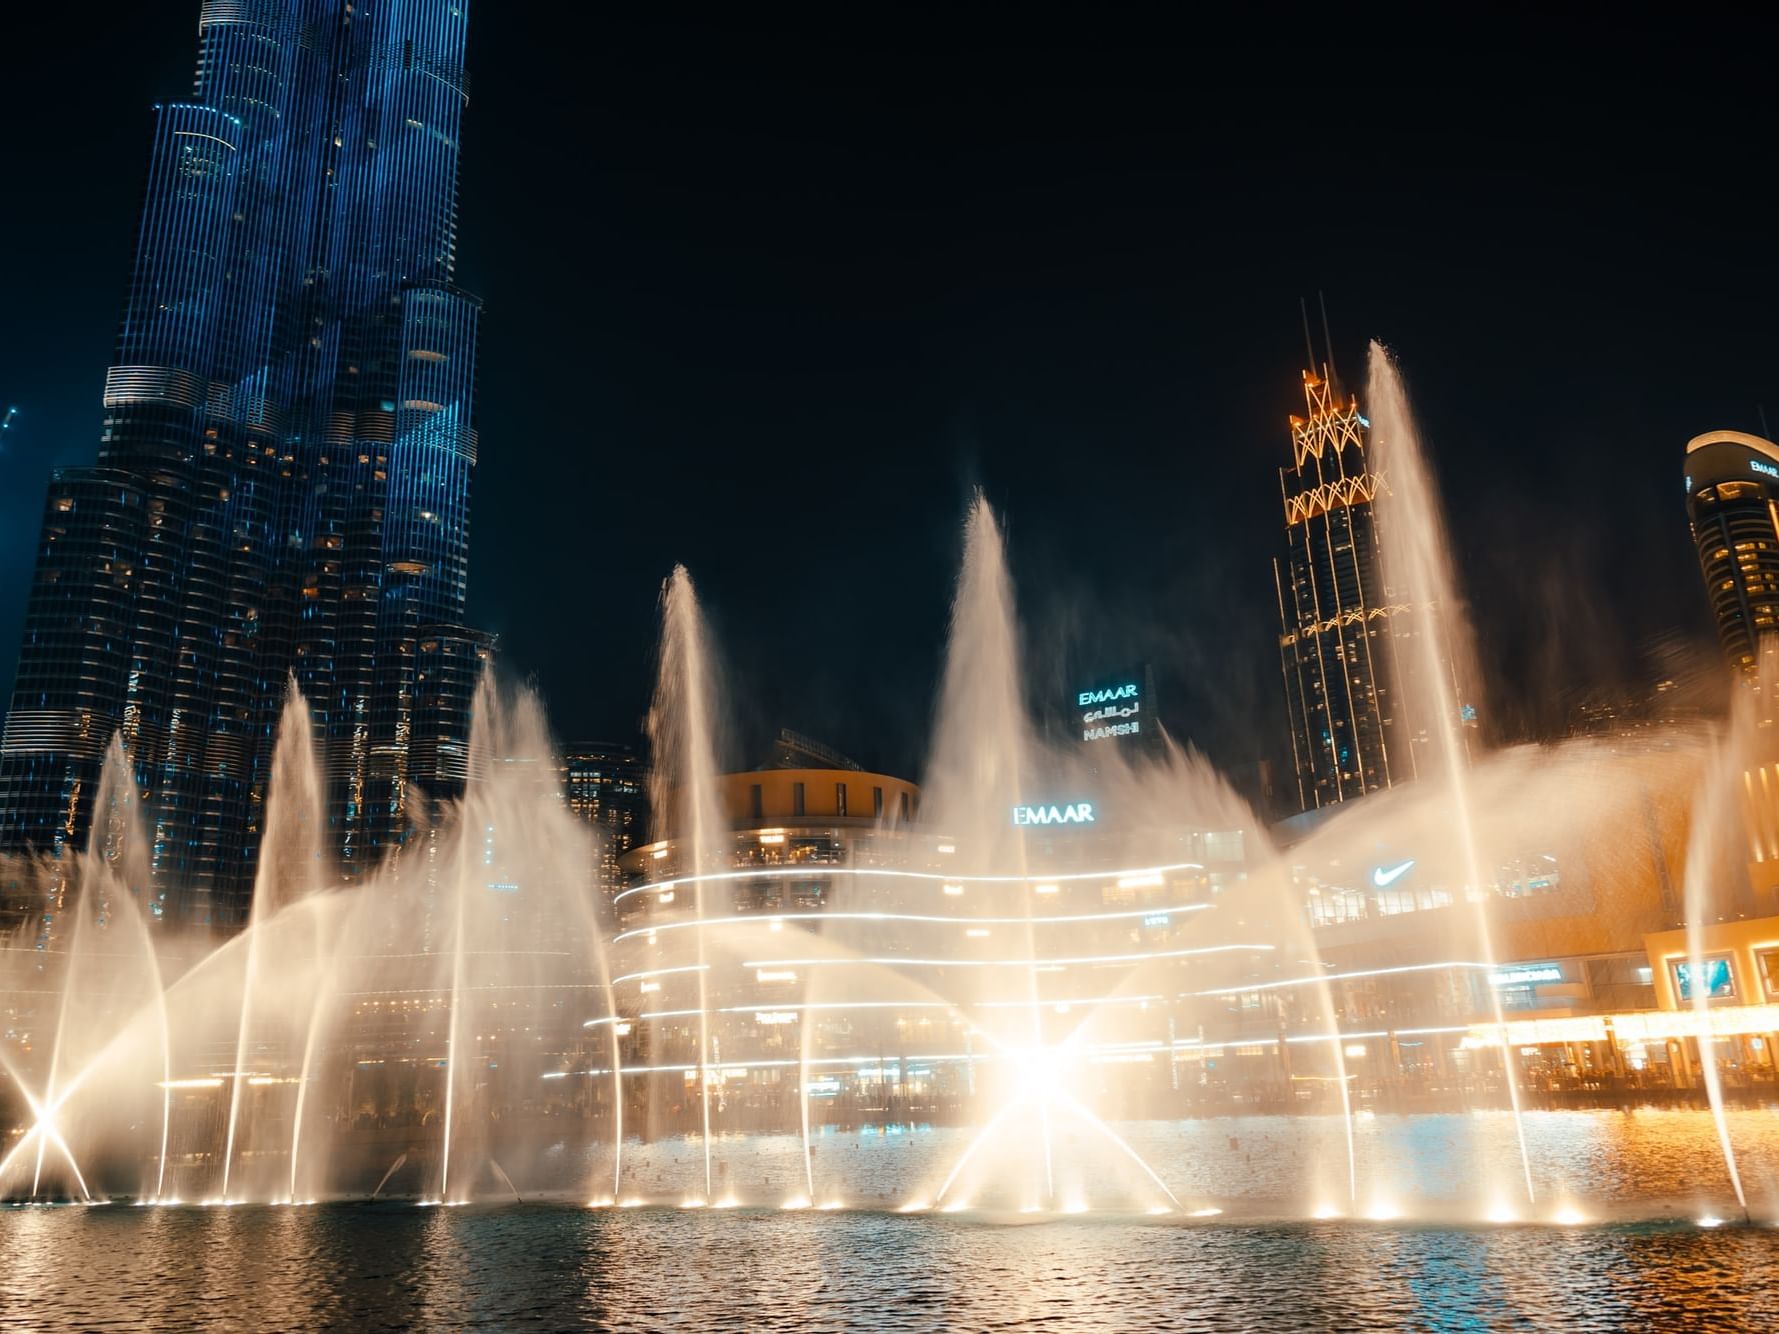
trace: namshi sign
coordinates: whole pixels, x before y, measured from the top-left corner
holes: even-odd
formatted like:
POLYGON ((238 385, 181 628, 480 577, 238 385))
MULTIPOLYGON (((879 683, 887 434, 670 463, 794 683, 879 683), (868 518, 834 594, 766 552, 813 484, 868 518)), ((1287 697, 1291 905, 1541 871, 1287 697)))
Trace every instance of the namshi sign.
POLYGON ((1148 676, 1145 670, 1135 670, 1073 692, 1072 699, 1083 743, 1141 736, 1144 732, 1143 718, 1148 676))

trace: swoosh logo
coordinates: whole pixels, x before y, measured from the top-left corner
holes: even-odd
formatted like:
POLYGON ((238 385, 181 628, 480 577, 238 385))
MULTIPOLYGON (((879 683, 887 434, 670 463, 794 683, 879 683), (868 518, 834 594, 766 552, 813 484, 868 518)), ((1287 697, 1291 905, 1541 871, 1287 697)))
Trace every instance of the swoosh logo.
POLYGON ((1374 868, 1372 875, 1372 880, 1375 887, 1380 888, 1387 888, 1412 868, 1415 864, 1415 859, 1410 859, 1388 869, 1382 867, 1374 868))

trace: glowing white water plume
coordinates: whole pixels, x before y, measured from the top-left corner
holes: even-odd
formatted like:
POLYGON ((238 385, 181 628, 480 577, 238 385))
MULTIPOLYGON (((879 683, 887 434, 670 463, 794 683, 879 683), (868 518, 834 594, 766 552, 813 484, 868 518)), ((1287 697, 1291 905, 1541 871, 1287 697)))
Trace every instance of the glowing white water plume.
MULTIPOLYGON (((714 680, 703 620, 689 572, 680 564, 663 584, 661 599, 661 633, 658 678, 646 725, 654 759, 650 779, 651 810, 662 825, 659 835, 676 835, 691 863, 695 918, 705 920, 706 864, 723 859, 724 823, 716 791, 714 680)), ((701 1083, 697 1091, 702 1132, 703 1197, 714 1196, 710 1093, 701 1083)), ((699 1065, 708 1064, 711 1054, 706 971, 697 971, 700 1013, 698 1027, 699 1065)), ((706 964, 704 933, 695 933, 699 965, 706 964)))
MULTIPOLYGON (((1379 544, 1387 598, 1404 604, 1419 633, 1399 637, 1414 658, 1400 690, 1410 717, 1438 750, 1418 761, 1411 746, 1410 761, 1418 774, 1423 768, 1442 770, 1481 954, 1490 964, 1496 960, 1484 892, 1487 883, 1470 794, 1470 745, 1464 723, 1476 716, 1475 701, 1480 692, 1480 674, 1453 569, 1438 493, 1398 369, 1384 348, 1374 341, 1369 348, 1368 391, 1377 473, 1386 479, 1377 504, 1379 544), (1471 693, 1468 701, 1459 695, 1461 685, 1471 693)), ((1503 1048, 1500 1068, 1510 1101, 1527 1202, 1536 1200, 1517 1077, 1512 1056, 1503 1048)), ((1505 1021, 1501 991, 1492 987, 1487 990, 1493 1019, 1499 1028, 1505 1021)))

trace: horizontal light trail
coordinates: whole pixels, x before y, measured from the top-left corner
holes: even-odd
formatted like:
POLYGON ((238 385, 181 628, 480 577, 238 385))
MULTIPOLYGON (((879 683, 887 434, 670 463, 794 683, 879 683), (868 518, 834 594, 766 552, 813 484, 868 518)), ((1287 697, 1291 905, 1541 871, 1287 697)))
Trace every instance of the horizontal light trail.
POLYGON ((629 888, 614 896, 614 904, 634 894, 669 891, 683 885, 793 876, 808 878, 816 875, 897 878, 934 882, 1002 884, 1026 884, 1072 882, 1153 876, 1175 871, 1205 869, 1202 863, 1185 862, 1162 865, 1060 874, 1024 875, 966 875, 944 872, 925 872, 892 868, 851 867, 816 863, 683 876, 629 888))
MULTIPOLYGON (((1286 1037, 1286 1042, 1295 1044, 1299 1043, 1340 1042, 1357 1039, 1384 1038, 1392 1036, 1416 1036, 1471 1032, 1472 1025, 1456 1025, 1437 1027, 1403 1028, 1386 1030, 1373 1030, 1332 1034, 1311 1034, 1286 1037)), ((1267 1040, 1277 1041, 1276 1037, 1267 1040)), ((1233 1043, 1227 1045, 1246 1045, 1233 1043)))
POLYGON ((1007 1008, 1047 1008, 1055 1006, 1098 1005, 1125 1005, 1164 1001, 1164 996, 1157 994, 1132 996, 1108 995, 1089 997, 1059 997, 1037 1000, 978 1001, 972 1003, 972 1008, 990 1009, 1007 1008))
POLYGON ((1215 905, 1206 902, 1182 905, 1086 914, 998 916, 919 914, 875 911, 863 912, 813 911, 809 912, 745 914, 715 918, 694 918, 629 929, 612 938, 614 945, 633 938, 673 930, 713 926, 815 921, 910 922, 953 925, 1038 925, 1112 921, 1178 915, 1208 910, 1215 905))
POLYGON ((1300 987, 1351 979, 1462 968, 1492 971, 1501 966, 1471 961, 1446 961, 1432 963, 1399 966, 1307 977, 1218 988, 1188 994, 1196 996, 1217 996, 1243 994, 1259 991, 1300 987))
MULTIPOLYGON (((1229 944, 1188 949, 1127 954, 1046 958, 976 959, 959 958, 929 959, 899 957, 815 958, 745 960, 743 968, 784 968, 863 964, 910 967, 1019 967, 1090 966, 1209 955, 1233 952, 1271 952, 1275 946, 1264 944, 1229 944)), ((1240 992, 1257 989, 1252 987, 1229 989, 1240 992)), ((1227 994, 1223 992, 1204 992, 1199 995, 1227 994)))
POLYGON ((625 974, 612 979, 612 986, 629 981, 676 974, 691 973, 709 970, 709 964, 695 964, 643 970, 625 974))
MULTIPOLYGON (((961 1012, 968 1009, 1042 1009, 1063 1007, 1139 1004, 1166 1000, 1162 995, 1122 996, 1111 995, 1094 997, 1059 997, 1050 999, 964 1002, 906 1000, 886 1000, 795 1003, 767 1003, 743 1006, 715 1007, 708 1012, 716 1014, 744 1015, 762 1013, 838 1011, 868 1009, 941 1009, 961 1012)), ((691 1009, 647 1012, 633 1016, 607 1016, 583 1021, 584 1029, 617 1023, 628 1023, 697 1016, 701 1010, 691 1009)))
MULTIPOLYGON (((771 1003, 743 1006, 713 1007, 708 1013, 740 1015, 763 1013, 867 1009, 955 1009, 959 1007, 944 1001, 882 1000, 877 1001, 828 1002, 799 1004, 771 1003)), ((658 1019, 696 1016, 704 1012, 696 1008, 678 1010, 646 1012, 635 1016, 603 1017, 585 1021, 582 1027, 594 1027, 608 1024, 650 1021, 658 1019)))

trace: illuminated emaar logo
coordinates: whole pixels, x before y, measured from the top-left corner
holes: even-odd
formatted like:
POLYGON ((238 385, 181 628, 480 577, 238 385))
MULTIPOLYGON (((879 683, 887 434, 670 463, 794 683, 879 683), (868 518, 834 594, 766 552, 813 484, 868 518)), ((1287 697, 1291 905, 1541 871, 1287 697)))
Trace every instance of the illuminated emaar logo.
POLYGON ((1017 805, 1012 808, 1013 824, 1017 826, 1030 826, 1084 824, 1096 823, 1096 816, 1093 804, 1087 801, 1063 805, 1017 805))
POLYGON ((1758 460, 1750 460, 1750 467, 1753 472, 1774 478, 1779 480, 1779 465, 1758 460))
MULTIPOLYGON (((1139 692, 1137 684, 1131 683, 1118 686, 1079 692, 1078 697, 1078 704, 1083 707, 1128 699, 1135 699, 1139 692)), ((1779 476, 1777 471, 1774 476, 1779 476)))

